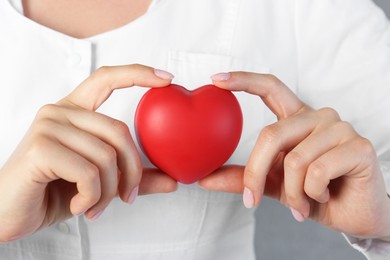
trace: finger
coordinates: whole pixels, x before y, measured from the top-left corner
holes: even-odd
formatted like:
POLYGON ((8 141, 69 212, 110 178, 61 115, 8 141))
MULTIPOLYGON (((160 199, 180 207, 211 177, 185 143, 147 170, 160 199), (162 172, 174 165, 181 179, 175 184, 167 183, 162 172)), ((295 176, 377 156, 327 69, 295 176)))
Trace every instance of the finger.
POLYGON ((316 199, 326 196, 329 192, 328 187, 330 181, 345 175, 352 178, 356 178, 358 180, 364 178, 371 178, 365 175, 366 170, 375 165, 377 165, 375 150, 369 141, 361 137, 357 137, 340 145, 329 151, 310 164, 305 180, 304 189, 306 194, 310 197, 316 199))
POLYGON ((139 195, 145 195, 159 193, 166 193, 173 192, 177 190, 177 181, 176 181, 172 178, 166 174, 157 169, 144 169, 139 187, 139 195))
POLYGON ((97 70, 88 78, 78 86, 75 90, 62 100, 57 103, 61 104, 74 105, 89 110, 94 111, 103 104, 103 103, 111 94, 116 89, 125 88, 134 86, 157 87, 161 87, 169 85, 173 77, 173 75, 167 72, 153 69, 153 68, 137 64, 129 65, 107 67, 102 67, 97 70))
POLYGON ((43 177, 41 174, 33 177, 36 183, 47 183, 59 179, 63 179, 72 183, 76 183, 78 193, 71 199, 70 206, 70 210, 73 215, 81 215, 98 202, 101 195, 101 189, 99 173, 99 169, 93 164, 86 159, 62 145, 59 145, 57 141, 51 140, 48 138, 43 138, 36 143, 36 145, 31 147, 32 151, 29 155, 36 157, 34 159, 38 166, 39 171, 44 173, 43 177), (44 154, 47 156, 40 156, 44 154))
MULTIPOLYGON (((245 167, 238 165, 225 165, 215 171, 197 182, 202 187, 208 190, 220 191, 224 192, 235 193, 242 193, 245 187, 243 181, 244 171, 245 167)), ((281 183, 280 176, 276 173, 267 176, 265 191, 264 193, 272 198, 276 199, 280 199, 281 195, 280 184, 281 183)))
POLYGON ((86 217, 92 220, 99 216, 117 194, 118 184, 117 154, 114 148, 110 145, 104 142, 95 136, 89 133, 73 127, 69 127, 53 122, 50 126, 58 141, 69 149, 83 157, 93 164, 99 169, 99 173, 101 189, 101 195, 98 202, 85 213, 86 217))
POLYGON ((135 189, 138 185, 140 181, 142 173, 142 164, 138 152, 127 125, 121 121, 102 115, 88 117, 86 114, 83 120, 74 120, 76 126, 85 129, 109 144, 115 148, 117 156, 117 164, 121 174, 120 182, 118 188, 121 199, 125 202, 131 203, 130 197, 136 193, 135 189), (99 127, 93 127, 99 125, 99 127))
POLYGON ((321 119, 314 111, 309 111, 279 121, 264 128, 261 132, 251 154, 245 169, 244 180, 245 187, 247 188, 244 198, 248 207, 256 205, 261 201, 264 191, 267 176, 281 152, 289 151, 308 136, 315 128, 321 119), (249 189, 253 194, 249 193, 248 190, 249 189))
POLYGON ((208 190, 220 191, 225 192, 236 193, 241 194, 244 188, 243 178, 244 170, 244 166, 232 165, 227 165, 221 167, 215 171, 213 173, 198 181, 198 185, 208 190))
POLYGON ((224 77, 220 77, 219 74, 212 76, 213 82, 216 86, 233 91, 243 91, 260 97, 271 111, 279 118, 284 118, 297 113, 301 110, 310 108, 302 102, 286 85, 275 76, 268 74, 262 74, 246 72, 230 72, 224 77))
POLYGON ((76 126, 84 129, 99 138, 113 147, 116 152, 117 166, 121 172, 121 176, 118 188, 121 199, 125 202, 131 203, 134 197, 135 191, 141 179, 142 173, 142 164, 138 152, 127 125, 119 120, 113 119, 104 115, 93 113, 94 114, 86 112, 73 116, 78 117, 80 116, 84 118, 73 119, 73 121, 76 126))
MULTIPOLYGON (((310 110, 295 94, 278 79, 274 75, 269 75, 245 72, 230 72, 232 73, 219 74, 212 76, 213 82, 216 86, 233 91, 245 91, 251 94, 258 95, 270 109, 279 119, 286 118, 292 115, 297 114, 301 111, 310 110)), ((276 151, 273 145, 276 139, 268 135, 269 131, 263 131, 263 135, 260 136, 251 155, 247 166, 245 170, 244 181, 245 187, 243 200, 246 207, 250 208, 259 203, 263 195, 266 181, 266 177, 271 167, 272 163, 278 155, 280 150, 276 151), (272 142, 267 142, 267 138, 271 138, 272 142), (261 145, 269 143, 264 147, 261 145)), ((271 135, 274 134, 274 131, 270 131, 271 135)), ((265 129, 271 129, 269 127, 265 129)))
MULTIPOLYGON (((313 133, 306 138, 287 154, 284 161, 284 183, 286 200, 288 205, 301 213, 304 217, 308 217, 310 212, 310 203, 304 189, 306 175, 309 165, 318 158, 327 152, 331 150, 341 143, 343 143, 356 136, 356 133, 349 124, 340 121, 332 125, 325 129, 313 133)), ((328 201, 329 197, 327 192, 313 196, 313 192, 309 197, 320 203, 324 203, 328 201)))
POLYGON ((140 181, 142 173, 142 164, 135 144, 131 136, 129 128, 125 123, 102 114, 81 109, 76 110, 57 106, 62 113, 67 115, 67 118, 74 126, 95 136, 115 149, 116 155, 116 162, 115 172, 118 168, 121 174, 120 182, 118 187, 120 196, 123 201, 131 203, 130 198, 133 199, 136 194, 135 190, 140 181))

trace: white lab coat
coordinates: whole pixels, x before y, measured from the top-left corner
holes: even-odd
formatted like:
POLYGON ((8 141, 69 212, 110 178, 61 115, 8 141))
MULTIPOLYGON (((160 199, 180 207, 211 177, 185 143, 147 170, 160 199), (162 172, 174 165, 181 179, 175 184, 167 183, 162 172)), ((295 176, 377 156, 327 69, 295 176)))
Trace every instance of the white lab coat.
MULTIPOLYGON (((163 0, 156 2, 144 16, 125 26, 87 39, 76 39, 52 30, 31 21, 15 10, 21 0, 12 0, 16 5, 12 7, 9 0, 1 0, 0 5, 0 72, 1 78, 0 113, 0 166, 4 163, 28 128, 36 112, 42 105, 55 102, 67 95, 98 66, 139 63, 170 71, 176 75, 174 82, 192 89, 211 82, 209 76, 220 71, 241 70, 274 74, 285 82, 303 101, 316 108, 327 106, 335 108, 344 120, 350 121, 359 132, 373 142, 381 158, 384 174, 389 180, 390 142, 390 26, 383 13, 368 0, 324 0, 320 1, 302 0, 289 1, 277 0, 186 0, 163 0)), ((254 224, 253 211, 243 208, 240 195, 206 191, 194 185, 180 185, 179 190, 171 194, 140 196, 131 207, 115 199, 96 222, 90 222, 82 217, 74 218, 45 229, 27 238, 12 243, 0 245, 0 259, 89 259, 93 260, 110 259, 207 259, 255 259, 253 246, 254 224)), ((274 122, 275 118, 256 97, 243 93, 236 93, 243 110, 244 118, 243 135, 238 147, 228 163, 245 164, 260 130, 266 125, 274 122)), ((133 120, 135 108, 145 89, 135 87, 116 92, 98 111, 127 122, 134 135, 133 120)), ((375 250, 376 241, 368 240, 370 248, 357 241, 352 241, 375 260, 386 256, 387 245, 375 250)), ((143 164, 151 166, 146 157, 142 155, 143 164)))

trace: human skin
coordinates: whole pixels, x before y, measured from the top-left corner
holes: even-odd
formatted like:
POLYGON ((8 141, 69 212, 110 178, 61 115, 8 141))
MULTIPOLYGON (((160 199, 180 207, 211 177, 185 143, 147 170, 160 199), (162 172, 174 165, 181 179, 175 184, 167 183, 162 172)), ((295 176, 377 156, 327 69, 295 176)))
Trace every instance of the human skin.
POLYGON ((146 12, 152 0, 117 0, 113 1, 101 0, 58 0, 54 1, 48 0, 23 0, 24 12, 25 16, 38 23, 68 35, 78 38, 85 38, 111 30, 127 24, 141 16, 146 12))
MULTIPOLYGON (((389 240, 390 230, 388 218, 390 211, 390 204, 374 150, 370 142, 358 135, 351 125, 341 121, 336 111, 329 109, 312 110, 291 93, 285 85, 272 75, 264 75, 239 72, 228 74, 220 74, 214 77, 214 84, 220 87, 236 91, 245 91, 251 94, 260 96, 269 107, 279 118, 278 122, 265 128, 260 134, 247 166, 229 166, 223 167, 198 183, 208 189, 239 193, 244 192, 244 202, 249 208, 259 204, 263 195, 273 197, 292 209, 297 219, 311 218, 331 228, 361 237, 379 238, 389 240), (329 140, 321 143, 321 149, 311 149, 320 145, 318 140, 329 140), (343 153, 343 162, 338 161, 339 153, 343 153), (320 153, 311 153, 306 151, 320 151, 320 153)), ((56 1, 42 0, 24 0, 25 14, 29 18, 49 27, 78 38, 85 38, 126 24, 140 16, 145 12, 150 1, 116 1, 115 5, 103 0, 95 1, 60 0, 56 1), (116 15, 122 10, 127 10, 130 15, 116 15), (60 11, 67 15, 52 15, 60 11), (100 19, 103 12, 107 19, 100 19)), ((83 209, 66 210, 60 214, 41 221, 41 225, 26 229, 30 233, 41 227, 83 211, 83 209)), ((14 221, 13 211, 7 214, 5 204, 1 202, 0 219, 1 226, 6 226, 14 221)), ((86 212, 87 217, 93 218, 109 202, 108 198, 86 212)), ((0 186, 15 182, 8 174, 1 175, 0 186)), ((25 183, 17 193, 11 195, 29 194, 33 193, 24 193, 31 183, 25 183)), ((119 192, 123 200, 127 200, 126 196, 131 192, 130 188, 124 192, 119 192)), ((140 186, 152 193, 154 189, 140 182, 140 186)), ((163 179, 171 185, 171 190, 175 190, 175 183, 167 179, 163 179)), ((10 235, 0 240, 6 240, 13 237, 18 237, 18 232, 13 232, 14 236, 10 235)), ((138 168, 137 172, 133 178, 140 178, 142 169, 138 168)), ((102 75, 102 81, 107 80, 112 76, 102 75)), ((42 186, 33 191, 42 194, 42 186)), ((27 209, 23 209, 17 215, 23 216, 27 209)), ((164 177, 156 173, 156 180, 164 177)), ((45 107, 44 112, 51 109, 56 107, 45 107)), ((71 198, 66 198, 69 205, 71 198)), ((7 202, 12 206, 13 200, 7 202)), ((77 194, 75 189, 71 195, 77 194)), ((39 198, 44 201, 45 196, 39 198)), ((29 202, 28 198, 23 203, 29 202)))
POLYGON ((82 214, 92 221, 98 218, 114 197, 119 196, 125 203, 132 203, 138 195, 176 191, 177 182, 165 174, 155 169, 144 169, 129 130, 125 123, 94 111, 111 95, 115 89, 134 86, 163 87, 171 82, 172 74, 141 65, 126 65, 111 67, 102 67, 97 70, 70 94, 56 103, 44 105, 38 112, 30 128, 13 153, 0 170, 0 225, 3 229, 0 233, 0 242, 16 240, 54 223, 82 214))
POLYGON ((355 236, 365 238, 378 238, 389 241, 390 235, 390 202, 375 150, 370 141, 359 135, 348 122, 342 121, 336 111, 330 108, 313 109, 304 103, 282 82, 273 75, 239 72, 217 74, 212 77, 216 86, 233 91, 242 91, 258 96, 278 118, 277 122, 265 127, 261 132, 246 166, 226 166, 200 181, 200 185, 208 189, 239 193, 244 190, 243 203, 250 208, 260 203, 264 195, 270 196, 290 208, 298 221, 310 218, 330 228, 355 236))

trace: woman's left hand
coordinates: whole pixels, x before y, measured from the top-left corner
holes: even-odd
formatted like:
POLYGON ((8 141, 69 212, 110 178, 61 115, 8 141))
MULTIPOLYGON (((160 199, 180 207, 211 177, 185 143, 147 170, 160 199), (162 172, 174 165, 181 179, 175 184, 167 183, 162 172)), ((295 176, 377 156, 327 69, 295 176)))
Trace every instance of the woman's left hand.
POLYGON ((384 181, 374 147, 368 140, 360 136, 349 123, 341 120, 337 112, 331 108, 313 109, 306 105, 279 80, 275 76, 243 72, 234 72, 213 75, 213 83, 218 87, 233 91, 244 91, 254 95, 258 95, 277 117, 279 121, 264 128, 261 132, 246 166, 224 166, 198 183, 205 188, 229 192, 242 193, 245 206, 250 208, 260 203, 264 194, 278 200, 291 209, 295 218, 299 221, 310 218, 330 228, 356 236, 388 239, 390 235, 390 200, 387 194, 384 181))

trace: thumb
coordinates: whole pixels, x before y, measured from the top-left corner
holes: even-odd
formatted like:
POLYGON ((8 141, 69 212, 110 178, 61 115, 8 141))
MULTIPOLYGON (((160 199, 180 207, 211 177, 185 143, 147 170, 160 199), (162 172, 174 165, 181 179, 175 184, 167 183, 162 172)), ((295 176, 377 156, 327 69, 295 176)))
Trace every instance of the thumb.
POLYGON ((151 68, 147 66, 136 64, 131 65, 113 66, 105 66, 98 69, 89 77, 80 84, 76 89, 63 99, 58 102, 60 104, 77 106, 89 110, 94 111, 105 102, 114 90, 124 88, 135 86, 152 87, 163 87, 169 85, 174 76, 168 72, 151 68))
POLYGON ((224 192, 237 193, 239 194, 243 192, 244 186, 243 182, 244 166, 232 165, 227 165, 221 167, 209 175, 199 181, 198 184, 202 187, 209 190, 222 191, 224 192))

